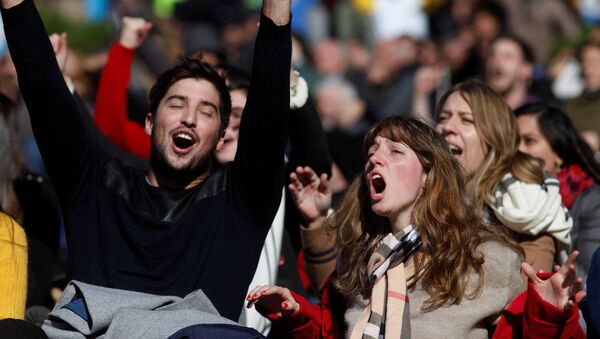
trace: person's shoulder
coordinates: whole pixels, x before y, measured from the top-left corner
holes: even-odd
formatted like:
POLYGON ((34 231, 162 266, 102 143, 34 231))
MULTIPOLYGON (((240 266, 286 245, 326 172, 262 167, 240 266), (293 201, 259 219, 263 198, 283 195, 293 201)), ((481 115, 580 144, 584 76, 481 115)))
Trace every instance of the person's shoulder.
POLYGON ((478 249, 484 256, 485 261, 490 263, 495 261, 502 262, 510 262, 520 264, 520 257, 517 251, 507 244, 503 243, 498 240, 486 240, 479 245, 478 249))
POLYGON ((22 227, 8 214, 4 212, 0 211, 0 240, 7 240, 9 244, 14 244, 22 246, 26 246, 27 242, 25 233, 22 227))
POLYGON ((151 185, 148 178, 148 171, 129 164, 124 164, 121 159, 113 157, 108 157, 100 164, 100 168, 98 180, 100 185, 121 195, 129 197, 138 195, 132 192, 136 191, 139 193, 140 190, 147 191, 151 185))
POLYGON ((584 217, 589 215, 600 216, 600 185, 594 184, 584 190, 575 200, 572 205, 570 209, 571 214, 575 216, 580 216, 584 217))
POLYGON ((575 201, 578 201, 580 197, 583 201, 588 199, 591 201, 595 202, 596 204, 600 204, 600 185, 596 183, 594 183, 594 184, 585 189, 581 194, 575 201))
POLYGON ((505 291, 507 300, 511 300, 520 292, 525 288, 524 281, 521 275, 520 265, 521 263, 521 257, 516 250, 508 245, 496 240, 488 240, 479 245, 478 250, 484 255, 484 264, 483 262, 485 289, 499 289, 505 291))
MULTIPOLYGON (((564 106, 567 107, 576 108, 579 106, 586 106, 590 104, 591 103, 597 103, 600 99, 600 94, 599 92, 596 92, 592 93, 584 93, 576 97, 568 99, 564 101, 564 106)), ((569 112, 570 113, 571 112, 567 110, 567 112, 569 112)))
POLYGON ((496 276, 508 276, 516 273, 520 273, 520 269, 521 257, 518 252, 507 244, 502 243, 498 240, 487 240, 478 246, 478 250, 483 254, 484 258, 483 266, 485 271, 493 273, 496 276))

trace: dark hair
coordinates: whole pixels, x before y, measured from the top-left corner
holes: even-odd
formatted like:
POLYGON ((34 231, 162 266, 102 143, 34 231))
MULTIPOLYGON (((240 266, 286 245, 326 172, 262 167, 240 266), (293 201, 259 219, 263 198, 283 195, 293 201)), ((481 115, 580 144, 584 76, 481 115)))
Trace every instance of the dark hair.
POLYGON ((535 62, 535 58, 532 50, 528 43, 522 39, 514 35, 505 33, 499 36, 495 39, 493 43, 503 39, 512 41, 518 46, 525 61, 533 65, 535 62))
POLYGON ((250 82, 250 75, 245 71, 235 66, 227 64, 222 64, 217 67, 225 79, 229 91, 238 90, 242 90, 247 93, 249 88, 250 82))
POLYGON ((600 43, 597 42, 593 40, 587 40, 577 46, 576 52, 576 56, 580 63, 581 61, 582 63, 582 55, 584 50, 588 48, 591 48, 600 49, 600 43))
MULTIPOLYGON (((292 33, 292 39, 297 41, 300 46, 302 50, 303 57, 305 58, 306 63, 310 65, 314 65, 313 50, 313 49, 309 44, 306 39, 302 36, 293 32, 292 33)), ((297 68, 300 65, 296 65, 297 68)))
POLYGON ((568 115, 558 107, 542 103, 528 104, 520 107, 514 112, 515 116, 530 115, 536 116, 539 128, 541 132, 553 150, 563 161, 564 165, 575 164, 579 165, 582 169, 592 177, 596 183, 600 183, 600 167, 595 161, 593 152, 589 146, 581 137, 568 115))
POLYGON ((507 24, 506 13, 504 9, 498 2, 494 1, 484 1, 477 4, 473 12, 473 17, 479 13, 486 13, 495 18, 499 25, 499 31, 503 33, 507 28, 507 24))
POLYGON ((178 81, 189 78, 206 80, 212 84, 219 93, 220 99, 219 111, 221 122, 220 130, 224 131, 228 124, 231 110, 231 101, 228 88, 223 78, 216 69, 198 58, 182 57, 179 64, 161 74, 154 85, 151 89, 149 95, 150 111, 155 119, 159 104, 170 88, 178 81))

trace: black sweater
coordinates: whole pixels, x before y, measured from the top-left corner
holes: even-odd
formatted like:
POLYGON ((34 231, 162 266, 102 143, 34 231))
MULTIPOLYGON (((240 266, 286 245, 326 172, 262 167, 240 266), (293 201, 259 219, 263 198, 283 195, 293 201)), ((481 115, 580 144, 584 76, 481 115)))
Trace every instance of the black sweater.
POLYGON ((197 289, 202 289, 222 315, 236 321, 244 301, 244 295, 254 273, 264 239, 278 206, 284 178, 284 153, 289 115, 289 73, 291 53, 290 25, 279 27, 263 15, 256 43, 250 91, 241 124, 239 145, 235 161, 213 172, 203 183, 192 189, 177 192, 150 186, 143 171, 125 166, 100 148, 83 124, 76 105, 64 82, 43 24, 31 0, 2 12, 8 44, 17 70, 20 86, 30 113, 35 136, 51 180, 56 189, 66 221, 69 250, 68 259, 69 278, 97 285, 157 294, 183 296, 197 289))

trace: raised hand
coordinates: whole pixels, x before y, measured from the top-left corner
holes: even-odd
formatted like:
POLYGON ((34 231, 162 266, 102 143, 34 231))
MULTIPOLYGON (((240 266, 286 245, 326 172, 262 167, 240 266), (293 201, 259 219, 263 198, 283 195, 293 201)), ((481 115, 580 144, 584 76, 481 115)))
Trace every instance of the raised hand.
POLYGON ((1 0, 1 4, 2 8, 7 9, 8 9, 17 5, 18 5, 24 1, 25 0, 1 0))
POLYGON ((147 37, 152 27, 152 23, 148 22, 144 18, 130 17, 124 16, 121 21, 122 25, 119 43, 125 47, 132 49, 137 49, 143 42, 147 37))
POLYGON ((582 282, 581 277, 576 277, 576 270, 573 263, 579 254, 579 251, 572 251, 564 265, 555 267, 556 272, 549 278, 545 280, 538 278, 535 271, 528 263, 524 262, 521 264, 524 273, 526 274, 530 281, 532 281, 537 292, 545 301, 557 307, 566 311, 570 311, 574 307, 574 303, 579 303, 585 297, 586 292, 581 290, 582 282))
POLYGON ((67 35, 68 34, 64 32, 60 34, 54 33, 49 36, 55 55, 57 62, 62 73, 64 74, 65 72, 69 54, 67 35))
POLYGON ((256 310, 265 317, 271 314, 281 317, 289 316, 298 311, 300 306, 293 297, 289 289, 272 285, 268 285, 264 286, 258 286, 251 291, 247 297, 248 304, 246 308, 250 308, 254 305, 256 305, 256 310))
POLYGON ((323 173, 320 177, 309 167, 297 167, 295 172, 290 173, 290 178, 291 182, 288 186, 296 206, 304 218, 309 224, 326 215, 328 210, 331 206, 332 194, 331 190, 328 185, 327 174, 323 173))
POLYGON ((272 20, 277 26, 282 26, 288 23, 290 19, 290 14, 291 0, 263 0, 263 14, 272 20))
POLYGON ((424 94, 428 95, 436 89, 440 85, 443 75, 443 70, 437 65, 433 66, 423 66, 419 68, 416 72, 414 82, 415 91, 419 94, 424 94))

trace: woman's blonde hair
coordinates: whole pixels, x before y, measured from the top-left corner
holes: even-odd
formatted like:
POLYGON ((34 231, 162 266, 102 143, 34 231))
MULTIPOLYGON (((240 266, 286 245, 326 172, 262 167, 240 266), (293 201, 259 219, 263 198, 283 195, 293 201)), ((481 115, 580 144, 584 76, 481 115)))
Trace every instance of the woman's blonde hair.
MULTIPOLYGON (((441 306, 461 303, 462 297, 473 298, 478 296, 483 285, 483 255, 476 250, 483 241, 494 240, 506 244, 520 253, 515 244, 496 227, 491 228, 484 224, 478 214, 466 204, 462 170, 452 156, 444 139, 426 124, 418 120, 393 117, 383 120, 370 129, 364 140, 363 153, 366 157, 367 151, 377 136, 404 143, 414 151, 427 177, 413 210, 412 221, 420 232, 422 244, 414 255, 416 276, 411 278, 411 287, 419 281, 431 297, 424 304, 424 310, 432 310, 441 306), (477 289, 466 292, 468 278, 474 271, 480 278, 477 289)), ((384 236, 391 231, 389 220, 377 215, 372 211, 368 184, 363 174, 355 179, 346 194, 335 218, 328 219, 329 226, 337 228, 340 251, 338 275, 333 285, 344 294, 359 294, 366 298, 370 297, 372 285, 367 267, 368 260, 384 236)))
POLYGON ((502 97, 483 82, 476 80, 470 80, 455 85, 443 95, 436 109, 436 115, 438 117, 446 101, 451 94, 458 92, 470 107, 473 115, 475 127, 480 138, 484 145, 486 153, 483 163, 469 181, 474 205, 478 208, 483 208, 486 204, 493 205, 494 190, 508 172, 521 181, 541 184, 544 180, 543 165, 537 160, 518 150, 519 140, 517 123, 511 109, 502 97))

